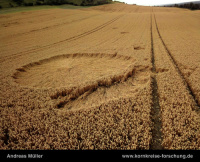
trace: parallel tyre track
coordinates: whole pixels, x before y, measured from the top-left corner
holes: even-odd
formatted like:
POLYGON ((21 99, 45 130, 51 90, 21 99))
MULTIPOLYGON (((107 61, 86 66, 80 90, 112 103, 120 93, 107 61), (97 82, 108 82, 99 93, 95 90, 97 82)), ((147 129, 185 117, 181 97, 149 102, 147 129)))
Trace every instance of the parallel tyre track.
POLYGON ((17 53, 16 53, 11 56, 5 56, 2 60, 1 58, 0 62, 4 62, 5 60, 17 57, 21 55, 22 54, 27 54, 43 50, 47 49, 61 43, 73 41, 81 38, 96 32, 102 29, 116 21, 123 16, 125 15, 120 15, 116 17, 109 21, 108 21, 105 23, 92 29, 92 30, 87 31, 82 33, 68 38, 54 43, 50 44, 40 47, 36 48, 37 49, 32 49, 17 53))
POLYGON ((157 32, 162 43, 170 59, 170 60, 174 66, 176 70, 180 76, 186 88, 190 95, 191 95, 196 107, 198 107, 200 110, 200 104, 199 106, 198 100, 195 95, 192 89, 190 84, 189 84, 187 80, 184 76, 184 75, 181 71, 179 67, 177 62, 168 48, 165 43, 160 33, 156 19, 155 13, 152 14, 154 14, 154 18, 157 31, 157 32))
MULTIPOLYGON (((62 23, 49 26, 38 29, 34 29, 26 32, 20 33, 18 33, 11 36, 13 37, 14 36, 18 36, 25 35, 35 32, 47 30, 52 29, 52 28, 61 26, 69 24, 80 21, 86 20, 93 17, 101 15, 102 14, 97 14, 95 15, 89 16, 79 19, 73 20, 69 22, 66 22, 62 23)), ((78 15, 76 14, 72 14, 65 17, 66 18, 73 15, 78 15)))
POLYGON ((161 114, 159 102, 158 86, 157 85, 156 75, 155 56, 154 50, 153 33, 153 18, 154 18, 156 30, 163 45, 173 65, 181 78, 188 92, 191 96, 195 104, 195 106, 199 108, 200 110, 200 104, 199 106, 198 101, 190 85, 184 76, 179 67, 177 62, 169 50, 164 41, 160 33, 156 19, 155 13, 154 13, 152 9, 150 30, 151 32, 151 52, 152 72, 153 73, 152 80, 152 98, 153 104, 151 113, 152 117, 153 126, 152 131, 152 141, 150 145, 150 149, 153 150, 161 150, 163 149, 162 144, 162 133, 161 129, 162 127, 161 118, 161 114))
POLYGON ((162 144, 162 134, 161 130, 162 126, 161 121, 161 116, 159 100, 158 88, 157 84, 156 75, 155 57, 154 48, 153 37, 152 14, 150 16, 151 22, 150 22, 151 40, 151 54, 152 70, 153 76, 152 74, 152 79, 151 83, 152 87, 152 99, 153 103, 151 113, 153 125, 152 132, 152 141, 150 145, 150 149, 153 150, 162 150, 163 148, 161 142, 162 144))

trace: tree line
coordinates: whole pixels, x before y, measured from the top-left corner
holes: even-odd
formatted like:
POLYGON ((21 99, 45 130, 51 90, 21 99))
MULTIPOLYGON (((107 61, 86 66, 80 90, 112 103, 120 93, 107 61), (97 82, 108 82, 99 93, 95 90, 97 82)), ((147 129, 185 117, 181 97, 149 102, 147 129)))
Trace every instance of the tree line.
POLYGON ((167 7, 172 7, 185 8, 193 10, 199 10, 200 8, 200 3, 198 4, 199 3, 194 3, 190 2, 192 3, 178 4, 177 4, 169 6, 164 6, 167 7))
POLYGON ((21 6, 26 6, 43 5, 55 5, 70 4, 74 5, 89 6, 105 4, 110 3, 113 1, 111 0, 11 0, 14 2, 18 5, 21 6))

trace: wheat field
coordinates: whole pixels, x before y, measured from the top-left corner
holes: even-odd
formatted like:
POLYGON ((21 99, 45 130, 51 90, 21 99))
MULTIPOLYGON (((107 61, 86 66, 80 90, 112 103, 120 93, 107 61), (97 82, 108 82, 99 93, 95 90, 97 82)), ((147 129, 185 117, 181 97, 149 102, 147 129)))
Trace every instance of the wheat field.
POLYGON ((186 9, 154 7, 150 7, 121 4, 114 4, 104 5, 81 9, 52 9, 5 14, 0 14, 0 129, 0 149, 82 149, 101 149, 146 150, 179 149, 183 150, 200 149, 200 22, 200 11, 191 11, 186 9))

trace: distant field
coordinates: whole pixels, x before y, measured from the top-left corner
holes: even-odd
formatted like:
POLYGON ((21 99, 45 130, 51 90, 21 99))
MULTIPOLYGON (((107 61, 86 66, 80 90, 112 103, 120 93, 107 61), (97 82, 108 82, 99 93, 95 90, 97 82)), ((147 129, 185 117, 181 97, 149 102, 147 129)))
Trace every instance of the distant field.
POLYGON ((193 11, 176 8, 149 7, 121 4, 110 4, 86 8, 66 5, 62 6, 53 6, 23 7, 0 10, 0 92, 0 149, 91 149, 160 150, 164 149, 171 150, 200 149, 200 34, 199 30, 200 24, 200 11, 193 11))

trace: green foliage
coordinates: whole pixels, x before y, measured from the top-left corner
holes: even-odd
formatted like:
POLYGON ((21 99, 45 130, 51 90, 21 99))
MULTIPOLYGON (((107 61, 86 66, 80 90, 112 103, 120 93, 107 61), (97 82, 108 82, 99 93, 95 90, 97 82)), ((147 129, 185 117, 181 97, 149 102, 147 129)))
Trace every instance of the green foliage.
POLYGON ((16 3, 11 0, 0 0, 0 6, 3 8, 10 8, 11 7, 18 6, 16 3))
POLYGON ((199 10, 200 8, 200 4, 194 3, 190 2, 192 3, 178 4, 176 4, 172 6, 166 6, 168 7, 172 7, 185 8, 193 10, 199 10))
POLYGON ((92 5, 90 6, 94 5, 98 5, 110 3, 113 1, 109 0, 82 0, 82 1, 81 5, 84 6, 85 6, 92 5))
POLYGON ((0 0, 0 6, 3 8, 7 8, 21 6, 27 6, 44 5, 56 5, 69 4, 77 6, 89 6, 105 4, 110 3, 113 1, 111 0, 0 0))
POLYGON ((14 2, 20 6, 24 3, 24 0, 13 0, 14 2))

